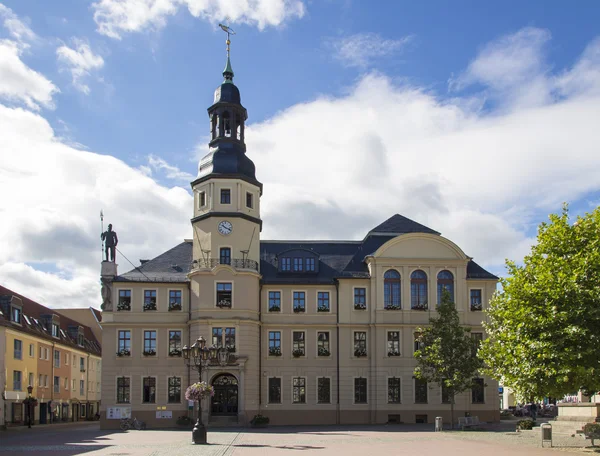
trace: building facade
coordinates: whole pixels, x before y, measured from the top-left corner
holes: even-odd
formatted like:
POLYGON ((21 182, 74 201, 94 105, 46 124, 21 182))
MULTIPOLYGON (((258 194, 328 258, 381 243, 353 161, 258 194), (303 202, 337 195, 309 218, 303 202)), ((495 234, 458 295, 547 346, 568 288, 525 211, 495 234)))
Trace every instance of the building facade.
POLYGON ((29 413, 33 412, 32 423, 45 424, 61 421, 76 421, 91 418, 98 412, 100 403, 101 361, 101 347, 90 327, 58 313, 0 285, 0 340, 5 341, 0 346, 0 371, 2 394, 0 401, 0 425, 26 425, 29 421, 29 413), (28 386, 32 387, 31 397, 37 400, 37 405, 31 408, 23 402, 29 395, 28 386))
MULTIPOLYGON (((228 58, 223 82, 215 92, 213 105, 208 108, 210 123, 210 153, 200 161, 198 177, 191 183, 194 199, 191 222, 193 237, 120 276, 115 263, 103 261, 103 379, 101 421, 104 428, 119 427, 118 417, 131 414, 153 426, 173 426, 178 417, 191 413, 184 397, 185 387, 197 380, 197 373, 185 366, 180 350, 202 336, 212 345, 229 350, 228 362, 210 364, 202 379, 215 387, 215 396, 202 405, 204 422, 247 424, 256 413, 267 415, 273 424, 355 424, 397 422, 432 422, 435 416, 451 417, 439 385, 428 385, 413 379, 416 328, 427 324, 435 310, 443 288, 451 292, 463 324, 471 328, 475 339, 483 338, 482 313, 495 290, 498 278, 481 268, 455 244, 432 229, 396 214, 368 232, 362 241, 262 241, 260 203, 263 187, 256 177, 254 164, 246 154, 244 127, 247 118, 228 58)), ((485 421, 499 420, 498 385, 492 379, 476 379, 480 387, 457 397, 456 409, 459 414, 473 414, 485 421)))

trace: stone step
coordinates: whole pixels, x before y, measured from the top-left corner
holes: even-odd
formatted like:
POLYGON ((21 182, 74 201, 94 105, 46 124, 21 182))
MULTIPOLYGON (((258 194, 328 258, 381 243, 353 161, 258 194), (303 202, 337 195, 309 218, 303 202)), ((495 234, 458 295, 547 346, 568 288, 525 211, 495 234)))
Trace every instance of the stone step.
POLYGON ((239 425, 237 416, 214 416, 209 419, 208 427, 238 427, 239 425))

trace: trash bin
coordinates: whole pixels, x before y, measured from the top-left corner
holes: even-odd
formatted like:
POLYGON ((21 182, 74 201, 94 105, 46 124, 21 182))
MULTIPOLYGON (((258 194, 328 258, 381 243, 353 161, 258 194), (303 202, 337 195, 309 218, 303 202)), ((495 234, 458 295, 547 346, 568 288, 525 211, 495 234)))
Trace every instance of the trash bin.
POLYGON ((541 430, 541 435, 542 439, 541 443, 542 447, 544 446, 544 442, 550 442, 550 447, 552 447, 552 425, 549 423, 544 423, 540 426, 541 430))
POLYGON ((435 432, 438 432, 443 430, 443 421, 442 417, 436 417, 435 420, 435 432))

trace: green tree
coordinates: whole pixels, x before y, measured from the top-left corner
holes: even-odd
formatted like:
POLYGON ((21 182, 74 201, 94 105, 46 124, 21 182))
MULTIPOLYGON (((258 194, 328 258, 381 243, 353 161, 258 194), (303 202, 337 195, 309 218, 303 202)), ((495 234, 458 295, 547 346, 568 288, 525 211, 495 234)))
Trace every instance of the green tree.
POLYGON ((600 345, 600 207, 578 219, 570 225, 567 205, 560 215, 554 214, 549 217, 550 222, 541 224, 538 231, 537 243, 525 258, 522 266, 507 260, 508 278, 501 280, 503 291, 495 294, 491 301, 485 326, 489 338, 483 344, 478 354, 486 366, 485 372, 514 391, 519 400, 525 401, 546 397, 560 397, 579 390, 594 392, 600 390, 600 357, 597 352, 600 345))
POLYGON ((454 427, 454 416, 455 396, 474 386, 473 379, 477 374, 481 364, 476 355, 476 348, 470 334, 470 328, 466 328, 460 325, 459 316, 455 306, 447 290, 444 289, 438 311, 438 317, 433 317, 429 319, 430 326, 417 329, 419 349, 415 351, 417 366, 414 372, 414 376, 429 383, 437 383, 442 386, 450 402, 451 416, 451 426, 454 427))

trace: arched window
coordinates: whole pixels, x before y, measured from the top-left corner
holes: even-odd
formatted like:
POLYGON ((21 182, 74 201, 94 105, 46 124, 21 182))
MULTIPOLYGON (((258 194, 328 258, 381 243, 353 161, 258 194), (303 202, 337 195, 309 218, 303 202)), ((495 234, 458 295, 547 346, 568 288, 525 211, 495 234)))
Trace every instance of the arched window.
POLYGON ((442 293, 444 289, 448 291, 450 295, 451 302, 454 302, 454 277, 452 273, 446 270, 445 270, 438 273, 437 280, 437 295, 438 305, 441 305, 442 293))
POLYGON ((424 271, 419 270, 415 270, 411 275, 411 309, 416 310, 427 310, 428 306, 428 300, 427 296, 428 292, 427 281, 427 276, 424 271))
POLYGON ((400 280, 400 275, 397 271, 393 270, 387 270, 384 275, 384 308, 389 309, 396 310, 401 308, 401 300, 400 293, 401 289, 400 280))
POLYGON ((213 114, 212 113, 210 117, 211 129, 211 139, 216 139, 217 135, 217 116, 213 114))

